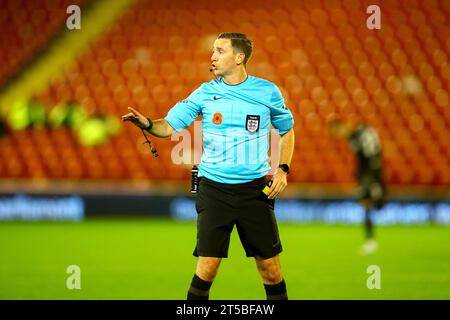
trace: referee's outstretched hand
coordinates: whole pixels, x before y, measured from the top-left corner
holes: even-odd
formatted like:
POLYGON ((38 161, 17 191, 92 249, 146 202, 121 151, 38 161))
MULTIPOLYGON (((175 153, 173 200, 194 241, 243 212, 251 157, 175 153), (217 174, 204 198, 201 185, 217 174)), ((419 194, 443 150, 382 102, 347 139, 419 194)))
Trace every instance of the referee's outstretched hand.
POLYGON ((273 199, 277 198, 280 193, 286 188, 287 184, 287 175, 284 171, 280 170, 277 170, 272 179, 272 184, 269 190, 269 194, 268 197, 269 199, 273 199))
POLYGON ((122 121, 129 121, 131 122, 138 127, 144 129, 148 127, 149 127, 149 120, 144 116, 140 113, 134 109, 130 107, 127 108, 132 112, 122 116, 122 121))

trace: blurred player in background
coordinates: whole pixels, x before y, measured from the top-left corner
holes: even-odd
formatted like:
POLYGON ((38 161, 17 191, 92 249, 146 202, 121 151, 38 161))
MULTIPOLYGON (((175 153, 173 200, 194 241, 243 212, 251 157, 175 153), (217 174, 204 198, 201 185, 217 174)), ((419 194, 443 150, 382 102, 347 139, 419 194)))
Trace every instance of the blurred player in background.
POLYGON ((347 140, 357 159, 357 168, 356 177, 358 185, 357 195, 358 199, 365 210, 365 217, 364 221, 366 241, 362 248, 362 254, 370 254, 375 252, 378 246, 374 234, 373 211, 383 208, 385 198, 386 190, 382 174, 382 149, 378 135, 375 129, 366 125, 359 123, 354 123, 337 118, 335 118, 328 123, 328 128, 331 135, 337 138, 342 138, 347 140))
POLYGON ((270 82, 247 74, 246 65, 252 53, 253 43, 242 33, 221 33, 214 42, 210 71, 214 73, 215 80, 203 84, 186 99, 177 103, 168 113, 165 118, 152 121, 130 107, 131 112, 122 118, 158 137, 170 137, 173 131, 181 131, 190 125, 198 116, 202 114, 203 153, 198 174, 200 178, 196 199, 197 221, 197 243, 193 254, 198 257, 197 267, 186 298, 194 300, 205 300, 209 298, 209 291, 223 257, 227 258, 231 232, 236 225, 241 242, 248 257, 254 257, 265 288, 267 299, 286 300, 287 296, 286 284, 281 273, 279 254, 282 250, 274 209, 275 198, 285 189, 294 146, 293 116, 286 106, 280 91, 276 85, 270 82), (277 129, 281 137, 279 169, 274 173, 269 191, 264 196, 263 191, 269 182, 266 176, 270 169, 268 154, 270 129, 271 124, 277 129))

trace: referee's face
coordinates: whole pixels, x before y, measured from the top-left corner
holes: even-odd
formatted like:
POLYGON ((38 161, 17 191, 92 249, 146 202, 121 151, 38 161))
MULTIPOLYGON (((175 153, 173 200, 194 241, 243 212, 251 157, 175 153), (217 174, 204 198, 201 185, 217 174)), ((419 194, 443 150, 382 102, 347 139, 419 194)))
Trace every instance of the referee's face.
POLYGON ((216 76, 221 77, 232 74, 234 73, 240 63, 242 63, 243 55, 242 53, 235 53, 231 43, 231 39, 216 39, 213 46, 213 53, 211 57, 212 70, 216 76))

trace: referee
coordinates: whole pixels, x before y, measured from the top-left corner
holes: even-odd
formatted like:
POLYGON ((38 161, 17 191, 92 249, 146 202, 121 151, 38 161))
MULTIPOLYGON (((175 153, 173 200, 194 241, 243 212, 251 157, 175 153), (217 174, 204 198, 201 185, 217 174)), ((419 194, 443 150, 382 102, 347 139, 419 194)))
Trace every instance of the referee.
POLYGON ((280 91, 276 85, 268 81, 247 74, 246 65, 252 54, 253 44, 244 33, 220 33, 214 44, 211 59, 211 69, 216 79, 203 84, 186 99, 175 104, 164 119, 152 120, 148 119, 134 109, 129 108, 130 112, 122 117, 122 121, 128 121, 158 137, 169 137, 174 130, 178 132, 189 126, 198 116, 202 115, 203 152, 198 175, 200 179, 196 200, 197 220, 197 243, 193 254, 198 257, 197 267, 187 294, 187 300, 209 300, 209 290, 217 273, 222 259, 227 257, 231 233, 235 224, 247 257, 254 257, 269 300, 287 300, 286 284, 281 272, 279 256, 282 250, 274 209, 275 200, 287 185, 287 177, 294 148, 293 116, 286 106, 280 91), (269 182, 266 176, 270 170, 268 153, 270 128, 271 124, 281 136, 280 155, 280 164, 273 176, 269 191, 265 195, 262 191, 269 182))

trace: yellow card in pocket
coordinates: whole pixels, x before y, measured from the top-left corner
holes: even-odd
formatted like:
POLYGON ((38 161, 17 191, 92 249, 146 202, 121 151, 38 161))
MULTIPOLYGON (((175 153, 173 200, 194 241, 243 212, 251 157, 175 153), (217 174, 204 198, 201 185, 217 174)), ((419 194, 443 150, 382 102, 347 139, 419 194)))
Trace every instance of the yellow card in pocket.
POLYGON ((267 184, 262 191, 267 197, 269 195, 269 191, 272 184, 272 180, 270 180, 267 184))

